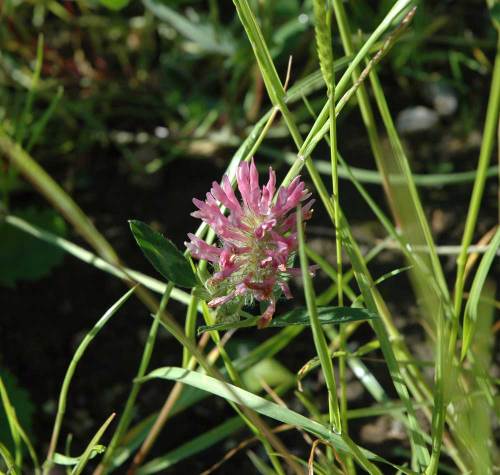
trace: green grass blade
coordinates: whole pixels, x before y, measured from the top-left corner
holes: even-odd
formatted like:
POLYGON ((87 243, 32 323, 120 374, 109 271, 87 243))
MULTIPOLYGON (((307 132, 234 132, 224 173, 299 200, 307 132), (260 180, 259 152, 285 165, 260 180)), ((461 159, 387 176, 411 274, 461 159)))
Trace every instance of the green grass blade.
MULTIPOLYGON (((339 99, 346 91, 353 72, 362 62, 366 57, 378 40, 391 25, 415 3, 411 0, 398 0, 359 50, 350 63, 348 68, 341 77, 336 85, 335 92, 335 100, 339 99)), ((299 161, 297 159, 285 178, 285 184, 289 183, 300 171, 304 163, 303 159, 308 157, 312 152, 326 131, 319 133, 328 120, 330 111, 330 105, 328 100, 316 120, 298 153, 299 161)))
POLYGON ((454 308, 456 321, 455 333, 458 332, 458 323, 463 297, 463 290, 465 283, 465 269, 467 258, 467 250, 472 241, 475 227, 477 220, 484 189, 486 178, 486 174, 495 142, 495 138, 498 128, 498 122, 500 106, 500 32, 498 32, 497 43, 497 48, 489 100, 480 152, 476 178, 474 184, 462 239, 462 246, 460 254, 457 259, 457 274, 455 284, 454 308))
POLYGON ((61 427, 66 408, 66 405, 69 388, 77 366, 91 342, 108 322, 117 312, 130 297, 135 292, 135 287, 125 294, 107 310, 104 314, 96 323, 91 330, 87 333, 75 352, 66 372, 61 389, 59 397, 56 418, 53 429, 44 471, 48 471, 53 462, 53 456, 56 450, 61 427))
POLYGON ((17 419, 14 406, 11 403, 4 384, 0 377, 0 399, 3 406, 14 445, 15 453, 15 459, 14 463, 17 468, 21 469, 22 465, 22 457, 21 436, 19 432, 17 419))
MULTIPOLYGON (((331 431, 326 427, 298 413, 242 389, 197 372, 175 367, 165 367, 154 370, 140 381, 146 381, 156 379, 164 379, 174 381, 179 381, 183 383, 213 394, 233 402, 243 405, 275 420, 298 427, 332 444, 335 448, 344 452, 350 453, 350 449, 343 440, 341 436, 331 431)), ((363 453, 371 460, 382 460, 374 454, 363 449, 363 453)))
MULTIPOLYGON (((429 316, 439 306, 433 301, 442 300, 445 304, 445 308, 451 312, 451 301, 441 265, 436 250, 435 245, 412 174, 410 166, 394 123, 383 91, 376 72, 372 70, 370 77, 375 99, 388 134, 393 151, 394 157, 384 157, 384 165, 389 172, 402 177, 405 181, 404 185, 395 185, 389 179, 389 185, 393 191, 395 211, 404 236, 409 243, 415 246, 420 245, 426 245, 428 249, 428 254, 417 256, 424 262, 428 261, 427 267, 432 270, 433 277, 440 291, 440 297, 436 296, 431 300, 431 295, 422 293, 423 301, 428 302, 427 308, 429 316)), ((415 275, 416 285, 423 285, 421 276, 415 275)))
POLYGON ((58 209, 75 227, 78 231, 97 251, 103 258, 112 263, 118 264, 119 260, 114 250, 102 235, 95 227, 90 220, 74 201, 47 173, 30 155, 10 138, 4 131, 0 129, 0 152, 5 155, 14 166, 18 168, 28 181, 29 181, 51 202, 55 209, 58 209))
POLYGON ((112 414, 104 423, 97 432, 91 440, 81 457, 78 463, 74 468, 72 472, 71 471, 72 475, 80 475, 86 466, 91 456, 107 428, 114 418, 116 414, 112 414))
MULTIPOLYGON (((55 453, 53 459, 53 460, 56 465, 68 466, 72 466, 77 465, 80 461, 82 456, 77 457, 73 457, 57 453, 55 453)), ((105 451, 105 446, 101 445, 97 445, 92 448, 89 459, 91 459, 105 451)))
POLYGON ((464 359, 472 343, 478 318, 478 307, 483 288, 498 248, 500 247, 500 228, 499 226, 494 236, 489 245, 488 251, 484 254, 475 276, 469 293, 469 297, 466 305, 463 324, 463 337, 461 353, 461 359, 464 359))
POLYGON ((256 473, 258 473, 261 475, 275 475, 275 471, 273 470, 267 465, 265 463, 262 459, 253 452, 250 449, 248 452, 247 450, 247 455, 254 466, 256 470, 256 473))
MULTIPOLYGON (((60 248, 69 254, 82 261, 96 268, 128 282, 131 278, 136 282, 153 291, 159 294, 163 294, 166 288, 166 284, 154 278, 129 268, 114 265, 109 263, 95 254, 67 240, 40 228, 16 216, 11 215, 7 215, 4 220, 9 224, 21 230, 55 246, 60 248)), ((174 288, 171 295, 172 299, 176 300, 181 303, 188 305, 191 298, 189 294, 182 290, 174 288)))
POLYGON ((147 475, 160 472, 169 468, 180 462, 201 452, 211 447, 229 436, 246 425, 238 415, 229 419, 223 423, 204 433, 194 438, 188 442, 162 456, 153 459, 141 467, 137 471, 137 475, 147 475))
POLYGON ((316 304, 316 298, 309 269, 308 261, 305 248, 304 230, 302 219, 302 209, 299 205, 297 212, 297 219, 298 241, 300 262, 306 302, 309 315, 315 348, 320 361, 328 392, 330 424, 333 429, 339 432, 342 432, 340 409, 337 393, 337 389, 332 361, 320 321, 316 304))
POLYGON ((14 458, 12 456, 5 445, 0 442, 0 455, 4 461, 7 468, 7 474, 12 475, 20 475, 20 473, 17 468, 16 465, 14 458))
POLYGON ((64 90, 63 87, 59 87, 56 94, 53 97, 48 107, 40 118, 33 125, 29 140, 26 146, 26 151, 30 152, 31 150, 36 144, 43 133, 47 124, 54 113, 63 95, 64 90))
MULTIPOLYGON (((476 171, 469 171, 465 172, 456 172, 432 174, 412 174, 415 183, 418 187, 427 188, 441 188, 447 186, 459 185, 471 182, 473 182, 476 176, 476 171)), ((384 179, 379 171, 350 166, 350 170, 355 178, 361 183, 383 185, 384 179)), ((327 175, 331 174, 331 164, 325 160, 313 160, 314 165, 320 173, 327 175)), ((399 175, 389 175, 389 179, 393 184, 398 185, 404 184, 404 179, 399 175)), ((350 174, 344 166, 338 166, 339 178, 350 179, 350 174)), ((498 166, 492 166, 487 169, 486 174, 488 178, 495 177, 499 170, 498 166)), ((295 154, 283 154, 286 161, 291 164, 295 161, 295 154)))
MULTIPOLYGON (((112 459, 114 452, 119 446, 131 422, 136 400, 140 390, 141 384, 135 379, 132 386, 116 429, 111 440, 107 450, 100 465, 101 471, 105 473, 112 459)), ((173 286, 173 284, 169 282, 163 295, 149 331, 148 337, 144 348, 136 375, 137 379, 143 377, 147 370, 153 351, 157 335, 161 320, 161 316, 167 306, 173 286)))
POLYGON ((11 403, 6 389, 1 377, 0 378, 0 398, 6 414, 12 437, 14 441, 16 449, 16 458, 17 456, 17 449, 21 450, 20 445, 21 440, 25 444, 27 448, 34 465, 35 474, 41 473, 39 461, 32 443, 18 420, 14 406, 11 403))
MULTIPOLYGON (((417 420, 410 395, 390 341, 384 323, 388 324, 390 322, 374 319, 372 323, 378 338, 394 385, 400 398, 405 405, 407 412, 407 416, 409 431, 409 437, 418 459, 421 470, 429 463, 429 454, 422 437, 420 434, 422 432, 417 420)), ((355 275, 357 281, 368 309, 374 312, 378 312, 376 297, 378 293, 373 283, 369 272, 364 262, 358 247, 352 236, 349 228, 344 216, 342 218, 343 222, 340 229, 343 234, 342 239, 345 244, 345 248, 351 260, 355 275)), ((383 311, 381 315, 383 318, 383 311)))
POLYGON ((38 38, 36 60, 34 72, 31 79, 31 83, 23 110, 21 116, 18 121, 15 134, 16 142, 21 143, 24 141, 28 120, 33 108, 33 103, 35 99, 42 68, 43 60, 43 54, 44 38, 43 34, 39 34, 38 38))

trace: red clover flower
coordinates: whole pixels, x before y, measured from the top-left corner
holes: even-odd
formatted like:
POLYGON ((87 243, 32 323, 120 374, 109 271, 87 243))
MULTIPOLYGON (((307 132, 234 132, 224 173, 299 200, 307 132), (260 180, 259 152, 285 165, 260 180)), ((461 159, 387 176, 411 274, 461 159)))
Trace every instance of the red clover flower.
MULTIPOLYGON (((194 198, 193 202, 198 209, 192 216, 201 219, 215 231, 219 240, 218 245, 210 245, 192 234, 187 234, 191 241, 184 243, 193 257, 206 260, 212 264, 214 272, 205 284, 210 296, 209 307, 217 308, 217 320, 224 321, 238 319, 241 308, 256 301, 268 303, 257 325, 262 328, 268 325, 274 315, 277 298, 282 294, 288 299, 293 298, 287 282, 291 275, 300 274, 300 269, 292 268, 295 253, 297 249, 296 206, 311 196, 298 176, 286 187, 279 187, 275 201, 276 175, 270 166, 268 183, 260 189, 257 169, 253 160, 249 163, 242 161, 237 171, 237 183, 242 202, 238 200, 226 174, 220 185, 214 181, 205 201, 194 198), (229 212, 227 217, 218 206, 223 205, 229 212)), ((313 199, 302 206, 303 220, 309 219, 312 214, 313 199)))

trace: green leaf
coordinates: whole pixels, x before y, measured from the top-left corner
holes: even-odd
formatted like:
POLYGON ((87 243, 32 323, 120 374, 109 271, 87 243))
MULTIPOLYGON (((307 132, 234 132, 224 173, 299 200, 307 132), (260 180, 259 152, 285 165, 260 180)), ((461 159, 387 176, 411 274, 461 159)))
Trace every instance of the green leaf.
POLYGON ((196 277, 188 261, 172 242, 159 233, 155 231, 146 224, 137 220, 129 220, 131 230, 139 246, 149 261, 158 272, 169 281, 179 286, 183 287, 192 288, 198 284, 196 277))
MULTIPOLYGON (((45 276, 64 259, 64 251, 49 245, 1 221, 0 226, 0 270, 0 285, 11 287, 19 280, 35 280, 45 276)), ((30 207, 15 213, 18 216, 28 222, 57 235, 64 235, 66 230, 65 224, 62 218, 53 210, 30 207)))
POLYGON ((107 8, 111 10, 116 10, 114 11, 120 10, 127 6, 129 2, 129 0, 100 0, 100 3, 107 8))
POLYGON ((496 2, 495 2, 493 6, 490 9, 490 14, 494 22, 500 22, 500 3, 496 2))
MULTIPOLYGON (((298 413, 235 386, 200 373, 177 367, 163 367, 153 371, 140 381, 159 379, 178 381, 208 392, 233 402, 243 405, 275 420, 301 428, 322 439, 331 443, 333 447, 344 452, 351 453, 350 449, 341 436, 331 431, 325 426, 298 413)), ((364 454, 371 460, 383 460, 371 452, 362 449, 364 454)))
MULTIPOLYGON (((77 464, 81 461, 81 456, 77 457, 72 457, 64 455, 59 453, 55 453, 53 458, 53 462, 59 465, 68 466, 72 466, 77 464)), ((91 449, 89 459, 95 458, 95 456, 104 452, 106 448, 104 445, 96 445, 91 449)))
MULTIPOLYGON (((318 312, 319 320, 322 325, 347 323, 355 321, 373 319, 379 317, 365 308, 337 307, 327 306, 329 307, 319 307, 318 312)), ((268 326, 268 328, 277 328, 297 325, 310 326, 310 319, 308 313, 307 308, 302 307, 293 310, 281 316, 274 318, 268 326)), ((238 322, 226 323, 222 323, 209 326, 200 326, 198 329, 198 334, 212 330, 227 330, 237 328, 251 327, 256 326, 259 316, 250 318, 238 322)))

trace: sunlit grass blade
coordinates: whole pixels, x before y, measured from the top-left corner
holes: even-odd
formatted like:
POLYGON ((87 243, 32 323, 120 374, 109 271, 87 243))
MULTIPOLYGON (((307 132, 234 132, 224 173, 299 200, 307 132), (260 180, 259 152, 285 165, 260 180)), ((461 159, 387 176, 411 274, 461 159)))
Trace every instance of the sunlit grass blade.
POLYGON ((104 423, 97 432, 91 440, 81 457, 77 465, 76 465, 71 473, 73 475, 80 475, 85 468, 95 447, 99 444, 100 440, 115 416, 113 413, 104 423))
MULTIPOLYGON (((61 237, 40 228, 16 216, 11 215, 7 215, 4 220, 9 224, 35 237, 51 244, 63 250, 78 259, 98 269, 128 282, 130 278, 158 294, 163 294, 166 288, 166 284, 154 278, 129 268, 114 265, 109 263, 95 254, 61 237)), ((173 288, 171 297, 183 304, 188 305, 191 298, 189 294, 182 290, 173 288)))
MULTIPOLYGON (((379 339, 382 351, 394 385, 397 391, 399 396, 404 403, 407 411, 409 434, 408 434, 421 469, 425 467, 429 461, 429 454, 422 437, 420 434, 421 429, 417 420, 410 395, 403 376, 401 372, 385 327, 381 320, 373 319, 372 324, 379 339)), ((341 231, 343 234, 342 239, 345 244, 345 248, 351 260, 357 281, 368 309, 374 312, 378 312, 377 301, 375 297, 378 293, 364 262, 362 256, 356 243, 353 238, 348 225, 343 215, 341 231)), ((380 316, 384 316, 383 311, 380 316)))
MULTIPOLYGON (((55 453, 53 458, 54 464, 58 465, 67 466, 73 466, 78 464, 81 460, 81 456, 77 457, 73 457, 57 453, 55 453)), ((102 445, 97 445, 92 448, 89 458, 89 460, 100 454, 104 452, 106 448, 102 445)))
MULTIPOLYGON (((428 249, 427 254, 417 253, 419 258, 423 261, 432 272, 432 276, 436 282, 436 286, 439 290, 439 295, 431 295, 421 289, 426 287, 421 275, 416 272, 420 269, 416 268, 411 272, 415 274, 414 283, 417 291, 423 298, 422 302, 426 305, 426 314, 431 316, 436 308, 436 301, 440 300, 444 304, 445 314, 449 316, 451 312, 451 302, 442 267, 438 257, 429 224, 425 215, 423 208, 406 155, 391 115, 387 101, 375 71, 370 72, 370 78, 375 98, 393 150, 393 157, 384 157, 385 166, 389 173, 403 178, 405 183, 397 186, 390 180, 388 184, 394 197, 394 210, 397 215, 398 222, 407 241, 413 246, 426 245, 428 249)), ((432 318, 428 322, 432 324, 432 318)))
MULTIPOLYGON (((141 380, 146 381, 154 379, 163 379, 175 381, 180 381, 186 384, 208 392, 238 404, 243 404, 261 414, 281 422, 293 425, 309 432, 316 436, 321 438, 332 444, 335 448, 344 452, 350 452, 349 448, 342 439, 340 435, 336 434, 324 426, 311 420, 306 417, 287 408, 276 404, 235 386, 224 383, 201 373, 190 371, 182 368, 170 367, 156 369, 141 380)), ((363 449, 364 454, 371 460, 383 460, 374 454, 363 449)))
MULTIPOLYGON (((0 377, 0 400, 4 409, 7 418, 7 422, 9 426, 16 450, 16 459, 18 456, 18 451, 22 450, 20 443, 22 441, 26 446, 33 462, 35 474, 42 473, 37 455, 32 443, 18 420, 14 406, 11 403, 5 385, 0 377)), ((23 452, 19 452, 21 456, 23 452)))
POLYGON ((500 228, 499 226, 494 236, 489 245, 489 249, 484 255, 479 266, 471 286, 467 303, 465 309, 463 325, 463 336, 461 352, 461 359, 464 359, 472 343, 478 318, 478 308, 482 290, 486 280, 497 251, 500 246, 500 228))
POLYGON ((299 206, 297 213, 297 220, 298 240, 300 263, 304 288, 304 292, 315 346, 318 357, 319 357, 328 392, 329 414, 329 422, 332 429, 342 434, 342 429, 339 403, 337 395, 337 388, 332 360, 328 350, 326 339, 319 318, 315 294, 312 282, 305 248, 304 231, 302 217, 302 208, 299 206))
POLYGON ((461 252, 457 259, 457 272, 454 291, 455 328, 454 329, 455 334, 458 333, 459 317, 463 296, 463 291, 465 283, 465 270, 467 258, 467 250, 472 241, 481 203, 487 175, 487 171, 495 142, 496 135, 498 130, 498 124, 500 105, 500 32, 497 32, 497 47, 489 99, 480 151, 476 177, 473 188, 462 239, 462 247, 461 252))
MULTIPOLYGON (((411 0, 398 0, 379 24, 360 49, 354 56, 347 69, 341 77, 336 85, 335 92, 335 100, 339 99, 346 91, 353 72, 362 62, 367 56, 373 46, 389 27, 403 14, 407 11, 414 2, 411 0)), ((298 153, 299 158, 307 158, 312 152, 326 131, 320 132, 329 118, 330 107, 328 100, 310 130, 303 144, 298 153)), ((291 181, 299 172, 303 165, 303 160, 296 160, 286 177, 285 183, 291 181)))
MULTIPOLYGON (((439 188, 464 184, 475 181, 476 171, 467 171, 465 172, 433 173, 427 174, 421 174, 413 173, 413 178, 417 187, 426 188, 439 188)), ((383 185, 384 179, 379 171, 350 166, 351 173, 361 183, 383 185)), ((313 160, 314 165, 320 173, 327 175, 331 174, 331 164, 325 160, 313 160)), ((486 174, 487 178, 495 177, 499 173, 498 165, 488 167, 486 174)), ((338 168, 339 178, 350 179, 350 174, 343 165, 338 168)), ((398 185, 404 183, 404 179, 399 175, 388 175, 391 182, 398 185)), ((289 164, 293 164, 296 158, 294 154, 288 153, 281 154, 289 164)))
MULTIPOLYGON (((244 379, 247 370, 256 367, 261 361, 271 358, 286 347, 303 331, 303 327, 297 326, 285 328, 277 334, 269 338, 247 354, 233 361, 233 365, 236 370, 241 373, 244 379)), ((208 397, 208 393, 196 389, 192 387, 186 387, 171 409, 170 418, 184 411, 208 397)), ((135 435, 138 430, 143 434, 138 436, 141 442, 135 442, 133 446, 135 447, 143 441, 147 432, 138 427, 134 427, 124 439, 124 442, 135 435)), ((122 462, 122 453, 119 449, 111 465, 116 466, 122 462)), ((222 375, 227 374, 223 368, 222 375)), ((150 427, 153 422, 149 422, 150 427)))
POLYGON ((3 382, 0 377, 0 399, 7 419, 7 423, 9 427, 11 436, 14 443, 14 448, 15 458, 14 463, 17 468, 21 469, 22 465, 22 457, 21 436, 19 431, 19 427, 14 407, 10 401, 7 391, 3 382))
POLYGON ((13 456, 11 454, 7 448, 4 444, 0 442, 0 455, 2 458, 5 464, 7 469, 7 473, 11 475, 20 475, 20 473, 16 467, 16 463, 13 456))
POLYGON ((465 385, 460 386, 452 399, 453 407, 456 413, 455 432, 459 449, 467 454, 468 469, 473 473, 494 473, 496 464, 498 459, 494 434, 491 422, 499 413, 495 400, 496 389, 489 373, 494 355, 495 342, 491 337, 493 324, 495 320, 495 309, 490 300, 497 290, 497 283, 491 279, 486 281, 482 287, 482 294, 487 300, 480 300, 478 311, 479 318, 476 323, 475 335, 467 356, 467 362, 470 369, 464 376, 465 385))
POLYGON ((117 264, 119 261, 115 252, 105 238, 95 227, 90 220, 75 202, 33 158, 23 149, 10 138, 4 131, 0 129, 0 150, 18 170, 51 202, 55 209, 59 210, 75 227, 78 231, 97 251, 102 257, 112 263, 117 264))

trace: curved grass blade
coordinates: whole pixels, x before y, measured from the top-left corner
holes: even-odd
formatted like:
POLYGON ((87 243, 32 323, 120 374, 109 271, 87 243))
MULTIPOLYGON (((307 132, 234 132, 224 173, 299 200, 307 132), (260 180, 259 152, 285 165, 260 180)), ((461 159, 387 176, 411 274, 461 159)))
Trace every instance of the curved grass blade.
MULTIPOLYGON (((285 407, 279 405, 242 389, 198 372, 176 367, 162 367, 151 372, 140 381, 146 381, 154 379, 162 379, 176 381, 195 387, 254 410, 259 413, 275 420, 301 428, 324 440, 330 442, 335 448, 344 452, 351 453, 349 447, 344 441, 341 436, 331 431, 327 427, 285 407)), ((370 459, 382 461, 384 460, 371 452, 363 449, 363 453, 370 459)))
POLYGON ((1 377, 0 378, 0 399, 7 417, 7 421, 10 427, 11 434, 15 444, 16 450, 16 458, 19 449, 19 456, 22 455, 20 442, 23 441, 27 448, 35 468, 35 474, 39 474, 41 472, 39 462, 34 448, 29 438, 20 423, 17 417, 15 408, 11 403, 6 389, 1 377))
POLYGON ((472 284, 468 300, 465 309, 463 325, 463 338, 461 354, 461 359, 464 359, 469 349, 472 342, 477 322, 478 314, 478 306, 482 290, 497 251, 500 246, 500 226, 496 232, 491 242, 487 251, 484 255, 479 266, 472 284))
POLYGON ((159 273, 169 281, 179 286, 190 288, 196 286, 198 282, 189 262, 185 257, 170 240, 154 230, 146 224, 137 220, 129 220, 131 230, 137 243, 148 260, 159 273))
MULTIPOLYGON (((162 379, 182 382, 182 383, 199 389, 252 409, 261 414, 281 422, 300 428, 329 443, 336 449, 353 455, 353 442, 349 440, 346 444, 342 436, 331 431, 327 427, 296 412, 237 387, 198 372, 178 367, 164 367, 156 369, 140 380, 141 382, 156 379, 162 379)), ((397 468, 403 473, 412 475, 415 473, 403 467, 397 466, 368 450, 356 445, 356 451, 369 460, 381 462, 397 468)))
POLYGON ((11 475, 18 475, 19 473, 16 467, 16 465, 14 459, 6 447, 0 441, 0 455, 4 461, 7 468, 7 473, 11 475))
MULTIPOLYGON (((419 187, 441 188, 446 186, 459 185, 466 183, 473 182, 476 175, 476 170, 471 171, 428 174, 413 174, 415 184, 419 187)), ((382 185, 384 179, 379 171, 350 166, 350 170, 356 179, 362 183, 382 185)), ((331 175, 331 164, 325 160, 313 160, 314 165, 321 174, 331 175)), ((391 174, 389 177, 391 183, 399 185, 404 183, 404 179, 401 175, 391 174)), ((499 168, 496 164, 487 169, 486 174, 488 178, 494 177, 498 175, 499 168)), ((349 171, 343 166, 338 167, 339 178, 350 179, 349 171)), ((284 157, 288 164, 293 164, 297 156, 291 153, 279 154, 284 157)), ((277 152, 270 152, 270 154, 277 155, 277 152)))
POLYGON ((10 429, 11 436, 14 443, 15 457, 15 463, 12 464, 19 468, 22 464, 21 438, 18 427, 17 419, 14 406, 11 403, 4 384, 0 377, 0 400, 3 406, 7 420, 8 425, 10 429))
POLYGON ((58 409, 55 421, 45 466, 49 468, 52 463, 52 458, 55 452, 64 414, 66 407, 66 402, 70 384, 73 376, 76 370, 76 367, 90 343, 109 320, 121 307, 125 303, 135 290, 134 287, 125 294, 111 307, 104 314, 85 337, 77 349, 72 359, 66 372, 60 393, 58 404, 58 409))
MULTIPOLYGON (((77 465, 80 461, 82 456, 76 457, 67 456, 59 453, 55 453, 53 459, 54 463, 58 465, 69 466, 77 465)), ((92 448, 89 458, 90 459, 94 458, 95 456, 104 452, 106 448, 102 445, 97 445, 92 448)))
POLYGON ((111 422, 115 416, 114 412, 104 423, 98 431, 91 440, 81 457, 78 463, 72 471, 72 475, 80 475, 85 467, 92 454, 95 450, 102 436, 111 422))
MULTIPOLYGON (((364 308, 338 307, 329 306, 327 307, 319 307, 318 312, 319 322, 323 325, 349 323, 354 321, 367 320, 378 318, 377 315, 364 308)), ((267 328, 279 328, 297 325, 306 326, 310 326, 310 320, 307 308, 303 307, 293 310, 273 319, 270 323, 267 328)), ((208 331, 215 330, 227 330, 237 328, 255 327, 260 316, 256 316, 237 322, 227 323, 223 323, 207 326, 200 326, 198 329, 198 334, 208 331)))
MULTIPOLYGON (((78 259, 98 269, 123 280, 128 281, 132 278, 136 282, 149 289, 159 294, 163 294, 166 288, 166 284, 159 280, 129 268, 115 265, 108 262, 101 258, 97 255, 69 241, 54 234, 44 230, 16 216, 10 215, 5 216, 5 222, 35 237, 59 248, 78 259)), ((171 297, 179 302, 187 305, 191 298, 189 294, 177 288, 173 288, 171 297)))

